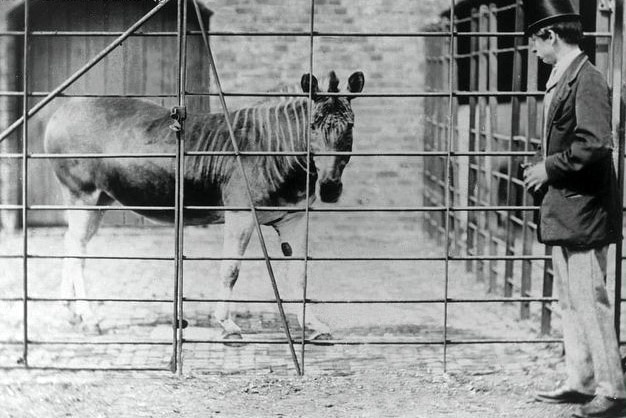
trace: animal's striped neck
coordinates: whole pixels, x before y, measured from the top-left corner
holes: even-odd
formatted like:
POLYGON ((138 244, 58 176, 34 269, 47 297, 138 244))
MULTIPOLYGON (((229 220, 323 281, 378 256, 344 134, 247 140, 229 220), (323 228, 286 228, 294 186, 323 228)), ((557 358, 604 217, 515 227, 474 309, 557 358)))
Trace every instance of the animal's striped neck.
MULTIPOLYGON (((246 156, 244 160, 247 166, 254 170, 256 175, 272 189, 277 189, 294 170, 303 170, 307 165, 306 156, 293 154, 307 152, 309 131, 309 106, 307 98, 291 97, 279 101, 265 102, 255 106, 234 111, 229 115, 239 150, 243 152, 260 153, 260 155, 246 156)), ((204 151, 233 151, 232 143, 226 124, 222 122, 208 132, 202 132, 200 141, 195 144, 195 150, 204 151)), ((196 160, 196 168, 206 173, 207 177, 216 180, 227 177, 236 168, 235 159, 230 156, 218 155, 196 160)), ((320 149, 313 139, 318 137, 312 134, 311 149, 315 151, 320 149)))

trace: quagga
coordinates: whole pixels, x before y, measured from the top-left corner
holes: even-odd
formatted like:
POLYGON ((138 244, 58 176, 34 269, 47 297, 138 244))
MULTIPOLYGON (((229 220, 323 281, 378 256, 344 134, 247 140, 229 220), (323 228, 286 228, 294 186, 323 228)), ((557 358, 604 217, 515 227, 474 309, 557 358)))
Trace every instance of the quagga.
MULTIPOLYGON (((309 99, 304 97, 293 97, 238 110, 229 114, 240 151, 281 151, 282 155, 242 155, 255 206, 285 206, 285 211, 258 211, 260 222, 273 227, 279 235, 284 254, 302 259, 304 252, 304 213, 289 211, 288 207, 305 204, 307 174, 310 180, 310 203, 315 199, 315 184, 319 182, 319 197, 326 202, 337 202, 342 191, 341 175, 350 157, 345 155, 314 157, 307 165, 312 169, 307 173, 306 156, 292 154, 307 150, 308 141, 313 151, 352 151, 354 118, 350 96, 319 96, 318 80, 305 73, 301 80, 301 89, 307 93, 312 90, 312 115, 309 119, 309 99), (307 140, 311 120, 311 139, 307 140)), ((172 122, 169 109, 144 100, 113 98, 82 98, 69 100, 53 114, 46 128, 45 151, 52 154, 174 153, 176 144, 176 134, 168 127, 172 122)), ((174 215, 172 210, 141 210, 141 206, 173 206, 175 199, 175 161, 170 158, 68 158, 50 159, 53 169, 66 192, 68 204, 76 206, 105 206, 118 202, 153 220, 173 223, 174 215)), ((234 155, 223 155, 233 151, 224 114, 189 114, 185 122, 186 151, 227 151, 218 155, 185 156, 184 191, 184 206, 249 207, 249 201, 243 177, 234 155)), ((244 255, 254 224, 251 211, 186 209, 184 215, 185 225, 224 223, 223 257, 237 258, 244 255)), ((86 246, 98 228, 105 210, 71 210, 67 212, 68 228, 65 237, 66 254, 74 256, 85 254, 86 246)), ((63 297, 84 299, 84 259, 68 257, 64 259, 61 290, 63 297)), ((222 283, 221 299, 229 300, 239 272, 241 260, 222 261, 220 272, 222 283)), ((226 338, 242 338, 240 329, 231 318, 228 302, 218 304, 216 315, 226 338)), ((76 313, 86 327, 98 330, 98 320, 86 301, 77 301, 76 313)), ((307 312, 307 327, 317 336, 331 334, 328 326, 316 318, 314 307, 307 312)), ((364 74, 356 72, 349 77, 347 89, 349 93, 361 93, 364 83, 364 74)), ((302 264, 293 262, 289 270, 290 282, 302 286, 304 275, 302 264)), ((328 92, 339 92, 337 76, 330 72, 328 92)))

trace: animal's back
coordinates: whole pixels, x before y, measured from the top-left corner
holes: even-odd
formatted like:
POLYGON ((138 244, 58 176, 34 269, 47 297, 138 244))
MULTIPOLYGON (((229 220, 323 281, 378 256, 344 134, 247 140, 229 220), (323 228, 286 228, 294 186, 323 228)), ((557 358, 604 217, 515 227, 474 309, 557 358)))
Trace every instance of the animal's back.
MULTIPOLYGON (((54 113, 47 127, 44 144, 46 152, 52 154, 74 154, 79 153, 96 154, 175 153, 176 136, 168 126, 171 122, 168 109, 143 100, 106 98, 70 99, 54 113)), ((50 159, 51 163, 57 177, 73 196, 87 195, 99 190, 124 205, 137 206, 173 206, 175 191, 175 160, 171 158, 149 157, 130 157, 81 158, 70 157, 50 159)), ((189 193, 186 203, 196 205, 219 205, 221 201, 220 189, 192 177, 185 180, 185 188, 189 193)), ((148 217, 163 221, 172 221, 172 211, 137 211, 148 217)), ((207 220, 214 220, 216 214, 194 212, 190 218, 198 218, 198 222, 203 223, 207 220)))
MULTIPOLYGON (((113 98, 72 98, 62 105, 52 116, 47 126, 44 144, 46 152, 52 153, 99 152, 119 152, 119 147, 126 148, 139 146, 143 148, 154 148, 157 143, 162 147, 169 143, 173 147, 174 135, 167 127, 170 121, 167 109, 150 102, 142 100, 113 98), (146 141, 141 138, 150 136, 150 140, 146 141)), ((138 152, 132 148, 129 152, 138 152)))

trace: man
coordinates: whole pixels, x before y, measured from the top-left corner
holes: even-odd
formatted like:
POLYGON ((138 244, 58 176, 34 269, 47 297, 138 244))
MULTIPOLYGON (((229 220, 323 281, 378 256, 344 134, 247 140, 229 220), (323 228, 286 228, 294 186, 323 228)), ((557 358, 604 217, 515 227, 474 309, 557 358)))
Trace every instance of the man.
POLYGON ((611 114, 609 90, 605 79, 582 52, 578 45, 582 38, 581 20, 569 0, 527 0, 525 4, 531 50, 545 63, 554 66, 547 84, 544 105, 543 145, 538 160, 524 170, 525 185, 540 203, 538 230, 539 241, 553 247, 552 259, 562 315, 567 377, 566 383, 554 391, 536 394, 536 400, 554 403, 583 403, 574 417, 626 417, 626 393, 611 308, 605 283, 608 245, 622 238, 618 220, 622 215, 612 157, 611 114))

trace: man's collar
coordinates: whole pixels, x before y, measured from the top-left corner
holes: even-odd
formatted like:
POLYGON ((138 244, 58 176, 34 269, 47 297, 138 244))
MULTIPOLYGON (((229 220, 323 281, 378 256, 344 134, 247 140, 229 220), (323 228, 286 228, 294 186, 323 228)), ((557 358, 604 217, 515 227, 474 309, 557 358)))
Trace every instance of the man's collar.
POLYGON ((546 87, 547 90, 553 88, 558 82, 566 71, 578 56, 582 54, 581 48, 574 48, 566 54, 559 59, 556 63, 553 68, 553 74, 551 74, 550 79, 546 87))

